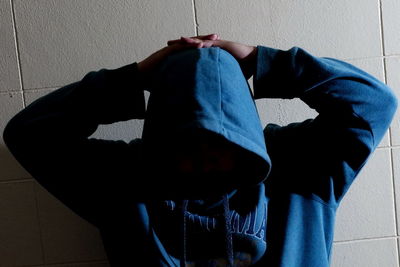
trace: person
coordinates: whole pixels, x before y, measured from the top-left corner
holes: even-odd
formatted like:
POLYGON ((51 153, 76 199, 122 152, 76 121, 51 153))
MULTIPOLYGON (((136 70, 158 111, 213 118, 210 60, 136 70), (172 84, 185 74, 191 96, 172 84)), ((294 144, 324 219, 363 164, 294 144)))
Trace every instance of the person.
POLYGON ((115 69, 103 69, 89 73, 81 80, 58 89, 40 98, 15 115, 6 126, 3 137, 10 151, 40 184, 80 216, 99 228, 111 266, 308 266, 330 266, 336 210, 345 194, 385 134, 397 108, 397 100, 390 88, 369 74, 354 66, 334 58, 316 57, 299 47, 283 50, 260 45, 254 46, 223 40, 216 34, 171 39, 165 47, 141 61, 115 69), (282 126, 269 123, 265 128, 261 126, 254 100, 262 98, 299 98, 319 113, 315 118, 282 126), (88 138, 101 125, 130 119, 145 119, 142 137, 128 142, 88 138), (151 93, 145 108, 144 89, 151 93), (253 92, 246 81, 253 76, 253 92))

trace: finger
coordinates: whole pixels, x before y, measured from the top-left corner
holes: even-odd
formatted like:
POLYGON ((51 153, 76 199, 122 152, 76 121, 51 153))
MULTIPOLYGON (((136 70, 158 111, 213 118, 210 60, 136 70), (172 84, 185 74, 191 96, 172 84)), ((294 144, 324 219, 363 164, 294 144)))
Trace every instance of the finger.
POLYGON ((202 41, 202 40, 195 38, 181 37, 181 40, 185 43, 190 43, 188 44, 195 43, 201 43, 202 41))
POLYGON ((210 34, 208 38, 206 39, 212 40, 216 40, 220 39, 220 36, 217 34, 210 34))
POLYGON ((174 40, 170 40, 166 43, 169 45, 172 45, 176 43, 180 43, 180 42, 189 40, 190 39, 210 40, 219 40, 220 38, 221 37, 217 34, 210 34, 206 35, 202 35, 189 37, 182 37, 179 39, 174 40))
POLYGON ((213 34, 204 35, 196 36, 191 37, 191 38, 195 38, 205 40, 215 40, 219 38, 218 34, 213 33, 213 34))
POLYGON ((200 35, 196 36, 186 37, 187 38, 195 39, 208 40, 214 40, 219 38, 219 35, 214 33, 212 34, 204 35, 200 35))
POLYGON ((187 37, 181 37, 181 39, 177 40, 172 40, 167 43, 168 45, 169 46, 179 44, 197 44, 202 42, 202 40, 198 39, 191 38, 187 37))
POLYGON ((175 40, 169 40, 167 43, 167 45, 173 45, 174 44, 182 42, 181 41, 181 39, 177 39, 175 40))
POLYGON ((171 40, 166 43, 169 45, 173 45, 179 43, 194 43, 199 42, 194 40, 199 40, 193 37, 183 37, 183 36, 179 39, 175 40, 171 40))
POLYGON ((203 46, 203 48, 208 48, 214 46, 215 46, 217 40, 204 40, 203 42, 202 40, 203 46))
POLYGON ((200 44, 200 43, 209 41, 210 40, 205 39, 204 40, 196 38, 188 37, 181 37, 180 42, 177 43, 188 44, 200 44))
POLYGON ((182 43, 180 44, 196 46, 199 48, 206 48, 211 47, 217 45, 218 47, 218 44, 216 44, 220 41, 216 40, 204 40, 194 39, 183 37, 181 37, 185 40, 184 42, 186 43, 182 43))

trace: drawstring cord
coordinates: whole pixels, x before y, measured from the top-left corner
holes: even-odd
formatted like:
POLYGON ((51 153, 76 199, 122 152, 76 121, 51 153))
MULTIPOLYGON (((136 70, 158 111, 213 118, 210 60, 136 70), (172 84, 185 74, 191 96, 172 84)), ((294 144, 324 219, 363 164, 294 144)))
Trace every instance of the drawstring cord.
POLYGON ((231 225, 229 213, 229 201, 228 194, 225 194, 223 199, 224 205, 223 203, 224 208, 225 228, 225 240, 226 248, 227 266, 229 267, 233 267, 234 262, 233 251, 233 245, 231 229, 231 225))
POLYGON ((186 261, 187 257, 186 252, 186 245, 187 241, 186 230, 186 213, 188 204, 188 200, 183 200, 182 203, 181 211, 182 213, 182 228, 181 226, 182 234, 181 232, 182 238, 181 257, 180 263, 180 267, 185 267, 186 265, 186 261))

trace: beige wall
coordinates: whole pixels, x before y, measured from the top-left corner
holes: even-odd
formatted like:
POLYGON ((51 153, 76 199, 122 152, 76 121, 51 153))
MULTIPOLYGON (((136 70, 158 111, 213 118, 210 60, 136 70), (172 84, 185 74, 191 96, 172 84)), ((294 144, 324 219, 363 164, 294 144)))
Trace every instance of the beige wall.
MULTIPOLYGON (((388 84, 399 94, 400 88, 400 0, 312 0, 306 1, 284 0, 280 1, 268 0, 195 0, 147 1, 109 0, 0 0, 0 127, 1 133, 7 121, 20 110, 37 98, 56 88, 81 79, 89 71, 104 68, 113 68, 138 61, 165 45, 167 40, 196 34, 219 33, 222 38, 255 45, 259 44, 282 49, 299 46, 318 56, 335 57, 355 64, 388 84)), ((93 267, 108 266, 107 260, 98 230, 70 211, 33 180, 30 175, 14 160, 0 139, 0 266, 71 266, 93 267)), ((344 199, 338 212, 332 266, 339 267, 369 266, 390 267, 399 266, 398 237, 400 198, 400 121, 397 114, 390 130, 344 199)), ((264 123, 271 122, 282 124, 315 116, 314 112, 299 101, 259 100, 257 104, 264 123)), ((129 140, 140 135, 142 124, 136 120, 100 127, 94 137, 129 140)))

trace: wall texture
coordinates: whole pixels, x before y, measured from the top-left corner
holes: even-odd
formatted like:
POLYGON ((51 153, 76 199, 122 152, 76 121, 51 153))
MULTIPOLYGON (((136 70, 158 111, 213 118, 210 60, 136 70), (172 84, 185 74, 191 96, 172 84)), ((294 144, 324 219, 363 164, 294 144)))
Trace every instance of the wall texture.
MULTIPOLYGON (((283 0, 279 1, 267 0, 195 0, 147 1, 123 0, 0 0, 0 131, 2 132, 7 121, 20 110, 37 98, 59 87, 81 79, 89 71, 104 68, 114 68, 140 60, 165 45, 168 39, 218 32, 222 38, 254 45, 258 44, 283 49, 299 46, 318 56, 336 57, 360 67, 391 86, 400 97, 400 0, 313 0, 305 1, 283 0)), ((76 215, 41 187, 14 159, 0 139, 0 266, 67 266, 98 267, 109 266, 98 230, 76 215)), ((400 178, 400 118, 397 114, 390 130, 343 200, 337 216, 332 266, 339 267, 392 267, 399 266, 400 178)), ((272 122, 280 124, 303 120, 315 116, 315 112, 299 101, 263 100, 257 102, 263 122, 272 122)), ((141 135, 142 121, 129 121, 100 127, 93 137, 129 140, 141 135)))

